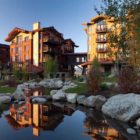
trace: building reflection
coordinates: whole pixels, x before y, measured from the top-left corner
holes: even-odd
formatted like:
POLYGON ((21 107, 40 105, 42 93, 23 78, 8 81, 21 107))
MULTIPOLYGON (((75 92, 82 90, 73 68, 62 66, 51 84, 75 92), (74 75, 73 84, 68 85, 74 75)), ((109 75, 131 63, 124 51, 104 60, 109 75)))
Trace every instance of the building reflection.
POLYGON ((59 124, 63 121, 64 115, 71 115, 74 111, 71 109, 67 107, 62 108, 54 105, 52 103, 42 104, 32 104, 30 100, 30 97, 33 96, 38 96, 43 95, 44 91, 43 91, 39 89, 35 89, 37 90, 32 90, 26 91, 26 103, 21 105, 13 104, 11 106, 9 110, 10 112, 10 114, 6 116, 6 118, 8 122, 12 127, 12 128, 17 129, 24 128, 30 126, 33 128, 33 135, 38 136, 40 135, 40 132, 41 130, 48 131, 46 130, 51 131, 55 130, 59 124))
POLYGON ((87 114, 85 119, 84 122, 84 127, 86 128, 86 132, 83 133, 92 137, 92 140, 128 140, 125 137, 120 134, 120 132, 119 132, 115 129, 110 126, 106 120, 102 117, 100 112, 97 112, 95 111, 87 114))

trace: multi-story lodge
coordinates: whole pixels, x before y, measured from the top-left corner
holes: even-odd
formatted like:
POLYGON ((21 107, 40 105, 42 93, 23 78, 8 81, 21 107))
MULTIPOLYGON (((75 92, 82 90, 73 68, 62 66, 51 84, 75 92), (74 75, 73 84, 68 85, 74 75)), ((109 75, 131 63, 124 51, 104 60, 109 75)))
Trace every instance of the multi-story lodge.
POLYGON ((9 67, 10 55, 10 49, 9 45, 4 44, 0 44, 0 69, 7 68, 8 65, 9 67))
POLYGON ((92 61, 96 58, 97 58, 101 65, 101 71, 104 72, 110 73, 115 71, 115 67, 114 64, 115 58, 114 56, 110 57, 108 54, 109 50, 109 41, 107 39, 107 34, 110 32, 114 19, 110 18, 107 16, 101 15, 99 15, 95 17, 91 19, 92 20, 88 23, 84 23, 83 25, 87 27, 84 29, 87 35, 88 52, 87 57, 87 62, 82 64, 82 66, 87 66, 89 68, 91 67, 92 61))
MULTIPOLYGON (((59 73, 60 72, 68 72, 72 74, 73 74, 74 70, 74 66, 72 63, 68 63, 68 59, 65 54, 74 54, 74 47, 77 47, 74 42, 70 39, 64 39, 62 34, 57 31, 54 27, 49 27, 41 28, 39 22, 37 22, 33 24, 33 30, 31 31, 26 30, 18 28, 15 28, 10 32, 5 40, 10 43, 10 62, 11 64, 16 63, 18 63, 20 68, 24 64, 25 64, 28 72, 34 72, 39 73, 43 71, 43 64, 51 59, 56 60, 57 60, 59 73)), ((74 61, 76 61, 76 58, 74 58, 74 61)))

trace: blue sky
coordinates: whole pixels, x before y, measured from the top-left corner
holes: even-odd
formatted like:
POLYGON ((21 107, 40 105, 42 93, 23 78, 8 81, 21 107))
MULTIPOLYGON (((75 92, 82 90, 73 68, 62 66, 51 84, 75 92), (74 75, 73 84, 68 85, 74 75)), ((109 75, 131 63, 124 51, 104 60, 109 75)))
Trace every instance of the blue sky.
POLYGON ((76 49, 76 52, 83 52, 87 51, 87 43, 86 41, 87 37, 83 29, 82 23, 86 21, 91 21, 89 20, 97 14, 94 10, 94 6, 99 6, 101 0, 0 0, 0 43, 5 43, 7 44, 4 40, 9 32, 15 27, 18 27, 30 30, 32 29, 32 24, 37 21, 40 21, 42 27, 54 26, 59 32, 63 33, 65 39, 66 38, 70 38, 80 47, 76 49))

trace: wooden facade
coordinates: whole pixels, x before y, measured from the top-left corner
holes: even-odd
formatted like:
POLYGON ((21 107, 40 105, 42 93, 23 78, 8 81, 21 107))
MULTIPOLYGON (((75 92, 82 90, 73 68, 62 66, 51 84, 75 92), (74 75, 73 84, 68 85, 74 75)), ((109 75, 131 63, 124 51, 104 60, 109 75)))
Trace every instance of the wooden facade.
POLYGON ((17 28, 15 28, 10 32, 5 40, 10 43, 10 63, 13 65, 15 63, 19 64, 20 67, 23 67, 23 65, 26 65, 27 71, 30 72, 42 72, 44 68, 43 67, 44 63, 49 61, 50 59, 57 60, 58 64, 59 71, 62 72, 67 72, 71 71, 73 74, 74 70, 74 66, 68 63, 66 56, 66 55, 63 54, 69 53, 74 54, 74 48, 77 47, 74 42, 70 39, 64 39, 62 34, 55 29, 56 28, 52 27, 41 28, 39 23, 38 22, 33 24, 33 29, 32 31, 28 31, 23 29, 17 28))
POLYGON ((1 44, 0 45, 0 64, 1 68, 3 68, 9 66, 10 56, 10 49, 9 45, 1 44))

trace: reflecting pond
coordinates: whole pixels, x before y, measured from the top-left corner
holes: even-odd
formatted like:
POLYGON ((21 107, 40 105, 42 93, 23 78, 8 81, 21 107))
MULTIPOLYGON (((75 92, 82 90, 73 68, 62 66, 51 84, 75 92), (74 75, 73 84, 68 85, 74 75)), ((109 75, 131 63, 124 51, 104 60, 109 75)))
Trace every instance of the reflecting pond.
MULTIPOLYGON (((47 104, 32 104, 30 100, 31 94, 26 94, 27 98, 25 104, 24 102, 16 103, 11 104, 9 108, 5 105, 0 108, 1 117, 0 120, 0 140, 57 140, 139 140, 140 138, 136 135, 131 135, 127 134, 126 129, 125 130, 126 125, 108 118, 102 115, 102 113, 90 108, 86 108, 82 106, 78 106, 66 103, 52 102, 47 102, 47 104)), ((33 96, 42 94, 38 91, 33 91, 32 94, 33 96)))

